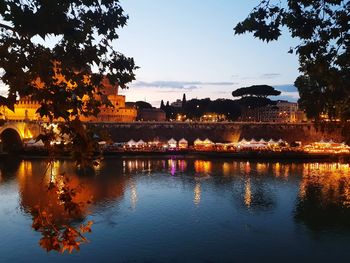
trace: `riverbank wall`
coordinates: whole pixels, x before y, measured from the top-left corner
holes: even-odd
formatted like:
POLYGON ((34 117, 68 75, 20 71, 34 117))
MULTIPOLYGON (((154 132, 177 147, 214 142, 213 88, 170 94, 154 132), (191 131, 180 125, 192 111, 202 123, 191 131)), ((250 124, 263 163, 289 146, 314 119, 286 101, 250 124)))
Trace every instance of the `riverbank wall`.
POLYGON ((106 129, 109 133, 113 141, 118 142, 125 142, 131 139, 138 140, 151 141, 156 138, 162 141, 166 141, 172 138, 179 140, 184 137, 191 145, 198 138, 203 139, 208 138, 215 142, 236 142, 243 139, 254 139, 258 140, 263 139, 267 140, 272 139, 276 140, 282 139, 288 142, 299 141, 305 144, 322 140, 332 140, 336 142, 345 142, 350 143, 350 128, 336 123, 312 124, 314 123, 247 123, 229 122, 215 123, 206 123, 200 122, 196 123, 176 122, 136 122, 132 123, 118 123, 90 124, 100 129, 106 129))

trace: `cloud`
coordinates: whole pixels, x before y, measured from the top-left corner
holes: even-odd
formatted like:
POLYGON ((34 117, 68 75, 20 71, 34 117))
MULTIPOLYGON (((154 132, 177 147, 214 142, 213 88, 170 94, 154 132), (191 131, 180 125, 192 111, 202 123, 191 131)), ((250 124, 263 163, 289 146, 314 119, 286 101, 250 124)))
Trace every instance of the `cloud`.
MULTIPOLYGON (((160 90, 155 91, 158 93, 179 93, 179 89, 162 89, 160 90)), ((191 91, 194 89, 183 89, 183 91, 191 91)))
POLYGON ((279 73, 266 73, 260 76, 261 79, 271 79, 276 78, 282 75, 279 73))
POLYGON ((138 81, 130 85, 136 88, 142 88, 149 87, 161 89, 166 88, 168 89, 183 90, 191 91, 195 89, 199 89, 203 86, 231 86, 236 84, 238 83, 232 82, 213 82, 191 81, 153 81, 149 82, 143 81, 138 81))

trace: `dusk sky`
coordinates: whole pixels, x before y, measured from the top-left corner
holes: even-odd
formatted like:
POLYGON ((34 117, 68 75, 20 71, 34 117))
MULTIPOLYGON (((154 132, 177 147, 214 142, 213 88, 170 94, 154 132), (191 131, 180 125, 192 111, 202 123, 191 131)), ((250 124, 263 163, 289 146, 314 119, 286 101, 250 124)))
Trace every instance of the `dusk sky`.
POLYGON ((137 72, 137 80, 130 85, 130 89, 119 92, 126 95, 127 101, 145 100, 158 107, 161 99, 174 101, 186 93, 187 99, 194 98, 233 98, 231 93, 234 89, 255 84, 266 84, 271 85, 282 91, 281 99, 296 101, 298 97, 296 90, 292 85, 298 74, 298 62, 296 56, 287 53, 290 47, 296 45, 296 41, 290 38, 288 32, 277 42, 265 43, 255 38, 251 35, 234 35, 233 28, 239 21, 243 20, 256 5, 259 1, 233 0, 178 0, 174 1, 164 0, 154 0, 150 1, 140 0, 122 0, 121 4, 125 11, 130 17, 127 27, 120 31, 120 38, 115 48, 128 56, 134 57, 136 63, 140 68, 137 72))
MULTIPOLYGON (((298 98, 298 94, 292 84, 298 75, 298 64, 297 57, 288 53, 289 48, 297 44, 296 40, 291 39, 287 31, 278 42, 266 43, 256 39, 251 34, 241 35, 234 35, 233 27, 240 21, 242 21, 259 2, 255 0, 178 0, 174 1, 166 0, 121 0, 121 5, 130 18, 126 27, 120 30, 120 39, 115 42, 115 49, 135 59, 136 64, 141 68, 136 71, 136 81, 130 84, 130 89, 119 91, 126 96, 127 101, 145 100, 158 108, 161 100, 172 102, 181 98, 184 92, 188 99, 195 98, 233 98, 231 92, 238 88, 258 84, 265 84, 273 86, 283 92, 279 98, 295 102, 298 98)), ((6 89, 0 83, 0 91, 4 94, 6 89)))

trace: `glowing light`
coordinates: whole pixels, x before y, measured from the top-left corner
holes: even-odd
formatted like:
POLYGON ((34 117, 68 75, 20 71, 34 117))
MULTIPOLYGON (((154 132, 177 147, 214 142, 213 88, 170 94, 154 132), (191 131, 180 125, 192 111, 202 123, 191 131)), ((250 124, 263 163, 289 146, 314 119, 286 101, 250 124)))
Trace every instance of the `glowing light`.
POLYGON ((138 199, 137 190, 136 185, 134 181, 132 181, 131 186, 131 197, 130 195, 131 201, 131 206, 134 211, 136 208, 137 203, 138 199))
POLYGON ((246 181, 245 188, 245 192, 244 199, 245 205, 248 207, 246 208, 250 208, 252 202, 252 198, 251 187, 250 179, 249 177, 246 181))
POLYGON ((196 160, 194 165, 195 167, 195 172, 198 173, 210 173, 212 169, 212 163, 210 161, 196 160))
POLYGON ((194 203, 197 207, 200 203, 201 199, 201 187, 199 182, 196 182, 196 184, 194 190, 194 203))

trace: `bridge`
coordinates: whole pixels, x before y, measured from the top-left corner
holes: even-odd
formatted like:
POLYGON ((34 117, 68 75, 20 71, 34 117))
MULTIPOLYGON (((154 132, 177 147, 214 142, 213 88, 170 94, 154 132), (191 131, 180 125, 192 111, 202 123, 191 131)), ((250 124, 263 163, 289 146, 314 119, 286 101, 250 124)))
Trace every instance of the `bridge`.
POLYGON ((12 152, 20 150, 23 146, 23 142, 30 139, 35 138, 39 135, 41 130, 41 126, 39 122, 29 121, 12 121, 8 122, 4 122, 0 127, 0 138, 3 152, 12 152))

